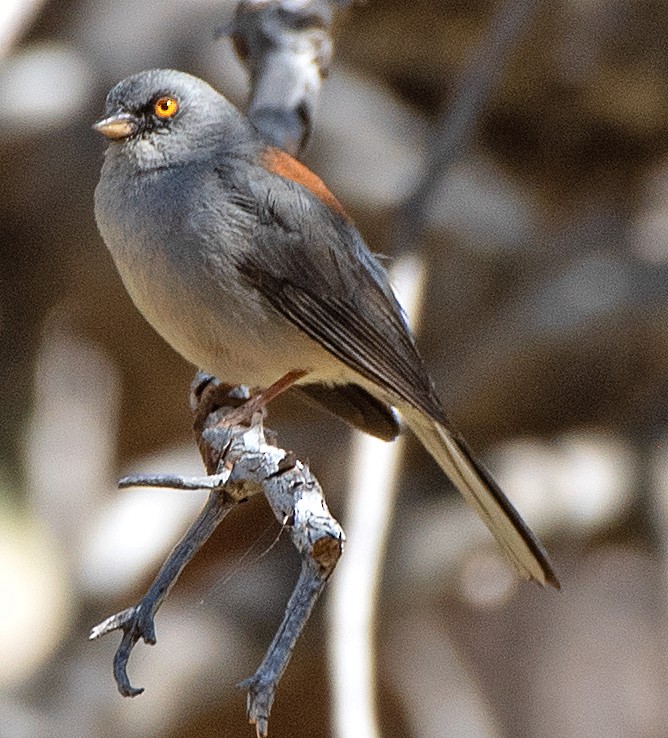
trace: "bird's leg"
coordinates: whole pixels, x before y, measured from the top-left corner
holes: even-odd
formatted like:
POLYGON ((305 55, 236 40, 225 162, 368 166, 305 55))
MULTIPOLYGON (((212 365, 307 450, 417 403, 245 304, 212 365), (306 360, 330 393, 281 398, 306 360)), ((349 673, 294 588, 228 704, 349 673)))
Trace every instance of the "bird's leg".
POLYGON ((254 414, 261 411, 273 400, 291 387, 300 379, 307 375, 309 371, 303 370, 296 370, 287 373, 267 388, 258 392, 236 409, 224 416, 220 421, 219 425, 229 426, 250 423, 254 414))

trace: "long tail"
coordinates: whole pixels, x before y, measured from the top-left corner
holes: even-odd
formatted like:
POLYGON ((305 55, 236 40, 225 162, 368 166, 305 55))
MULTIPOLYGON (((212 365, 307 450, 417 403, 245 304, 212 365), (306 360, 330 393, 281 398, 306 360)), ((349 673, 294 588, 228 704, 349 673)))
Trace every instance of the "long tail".
POLYGON ((412 406, 405 405, 398 407, 406 422, 438 464, 461 493, 467 502, 478 514, 504 550, 521 577, 559 588, 559 582, 547 557, 545 550, 508 499, 481 464, 477 462, 461 437, 456 433, 412 406))

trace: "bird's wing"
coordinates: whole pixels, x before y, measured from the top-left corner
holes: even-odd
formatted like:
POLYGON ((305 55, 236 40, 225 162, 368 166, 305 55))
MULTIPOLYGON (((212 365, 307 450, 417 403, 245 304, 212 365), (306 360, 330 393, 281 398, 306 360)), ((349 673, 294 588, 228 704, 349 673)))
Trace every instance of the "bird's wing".
POLYGON ((292 391, 300 394, 308 400, 344 420, 352 426, 364 432, 386 441, 394 440, 400 432, 400 425, 395 412, 389 404, 375 397, 357 384, 337 385, 333 386, 322 384, 305 384, 295 386, 292 391))
POLYGON ((281 314, 362 376, 386 390, 387 394, 411 404, 439 421, 445 421, 443 412, 383 269, 367 249, 352 223, 294 182, 268 176, 256 178, 252 184, 258 215, 250 235, 254 247, 234 255, 235 263, 241 277, 253 286, 281 314))
POLYGON ((299 168, 298 162, 285 160, 283 155, 274 155, 269 167, 257 167, 247 185, 253 195, 247 199, 255 209, 248 235, 253 247, 237 251, 233 257, 241 278, 254 287, 276 310, 367 380, 382 390, 396 404, 423 444, 494 534, 522 576, 558 586, 558 581, 541 545, 486 470, 474 458, 460 435, 447 421, 383 269, 367 249, 352 223, 316 176, 299 168))

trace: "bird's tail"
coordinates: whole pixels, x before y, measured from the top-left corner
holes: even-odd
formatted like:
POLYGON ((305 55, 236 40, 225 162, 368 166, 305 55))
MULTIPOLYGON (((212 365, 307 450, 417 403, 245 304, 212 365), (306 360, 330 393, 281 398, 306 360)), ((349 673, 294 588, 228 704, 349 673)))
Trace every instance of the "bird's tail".
POLYGON ((412 406, 405 405, 398 408, 408 425, 463 496, 468 504, 478 513, 522 577, 559 588, 559 583, 542 546, 488 472, 474 457, 462 438, 457 433, 412 406))

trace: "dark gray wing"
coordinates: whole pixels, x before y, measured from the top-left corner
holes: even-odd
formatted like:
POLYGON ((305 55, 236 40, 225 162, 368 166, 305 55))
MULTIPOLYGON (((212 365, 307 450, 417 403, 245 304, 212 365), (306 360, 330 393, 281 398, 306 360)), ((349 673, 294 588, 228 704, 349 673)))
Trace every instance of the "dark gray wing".
POLYGON ((352 223, 332 211, 316 197, 295 183, 268 173, 252 184, 259 213, 252 235, 253 248, 236 257, 236 264, 241 276, 256 288, 275 309, 358 373, 441 422, 445 422, 444 415, 383 269, 370 253, 352 223))
POLYGON ((327 386, 323 384, 310 384, 293 387, 292 392, 297 392, 312 402, 341 418, 356 428, 364 432, 386 441, 393 441, 400 432, 400 426, 395 413, 391 407, 371 395, 361 387, 352 384, 335 386, 327 386))
POLYGON ((483 466, 476 461, 460 435, 450 426, 438 401, 382 268, 369 252, 352 224, 334 212, 304 188, 278 177, 264 176, 261 171, 253 184, 255 215, 250 233, 253 248, 237 254, 236 264, 241 276, 254 286, 276 310, 365 378, 384 388, 390 396, 413 407, 420 417, 409 424, 436 461, 451 479, 494 534, 522 575, 558 586, 558 582, 542 547, 483 466))

